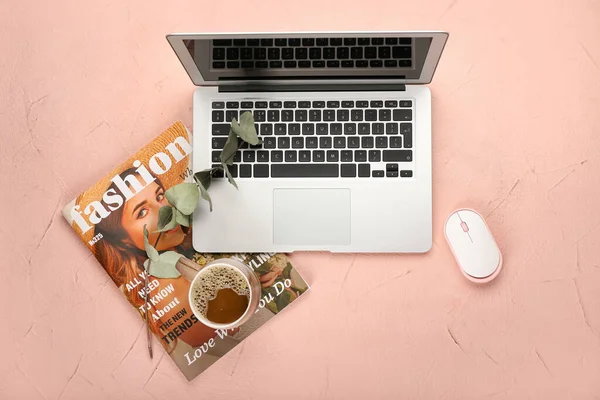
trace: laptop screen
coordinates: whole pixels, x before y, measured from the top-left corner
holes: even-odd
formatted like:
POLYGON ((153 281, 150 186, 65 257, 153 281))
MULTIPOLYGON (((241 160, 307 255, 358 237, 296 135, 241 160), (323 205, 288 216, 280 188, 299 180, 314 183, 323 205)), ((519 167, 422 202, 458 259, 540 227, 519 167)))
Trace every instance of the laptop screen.
POLYGON ((184 39, 183 43, 205 81, 278 79, 278 80, 307 78, 312 79, 355 79, 360 78, 419 79, 432 43, 432 37, 381 36, 375 37, 360 36, 352 37, 276 37, 272 36, 264 37, 251 36, 244 38, 236 34, 235 38, 224 37, 217 39, 184 39))

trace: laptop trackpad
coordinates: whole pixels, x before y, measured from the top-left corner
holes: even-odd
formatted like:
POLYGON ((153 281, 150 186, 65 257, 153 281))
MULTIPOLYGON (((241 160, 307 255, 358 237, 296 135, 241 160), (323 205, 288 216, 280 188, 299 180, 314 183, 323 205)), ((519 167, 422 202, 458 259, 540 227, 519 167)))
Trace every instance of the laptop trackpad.
POLYGON ((351 193, 350 189, 274 189, 274 244, 281 245, 349 245, 351 240, 351 193))

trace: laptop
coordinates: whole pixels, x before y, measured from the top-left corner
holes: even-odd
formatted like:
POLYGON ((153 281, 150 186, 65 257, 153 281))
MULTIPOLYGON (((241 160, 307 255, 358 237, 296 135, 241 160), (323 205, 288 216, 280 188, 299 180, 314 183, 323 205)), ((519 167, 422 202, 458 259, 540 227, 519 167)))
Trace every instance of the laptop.
POLYGON ((214 211, 202 200, 193 215, 193 247, 200 252, 230 253, 239 252, 285 252, 302 251, 414 253, 426 252, 432 247, 431 94, 428 88, 448 37, 447 32, 296 32, 292 33, 170 34, 167 39, 197 89, 193 95, 193 172, 216 165, 230 129, 231 121, 247 111, 252 112, 262 144, 254 148, 245 146, 236 154, 233 172, 239 191, 224 178, 215 179, 209 189, 214 211))

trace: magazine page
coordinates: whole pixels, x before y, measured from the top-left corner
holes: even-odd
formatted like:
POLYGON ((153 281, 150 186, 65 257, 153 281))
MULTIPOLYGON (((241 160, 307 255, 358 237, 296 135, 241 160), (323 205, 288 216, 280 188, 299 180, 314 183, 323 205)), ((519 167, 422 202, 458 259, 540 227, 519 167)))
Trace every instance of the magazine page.
POLYGON ((192 247, 192 228, 179 225, 159 236, 157 232, 158 210, 168 204, 165 194, 166 190, 191 178, 191 136, 183 123, 177 122, 163 132, 139 151, 107 174, 64 207, 63 215, 83 242, 90 250, 132 306, 136 309, 143 320, 148 316, 149 328, 187 379, 191 380, 238 344, 246 337, 308 290, 309 286, 293 267, 285 254, 198 254, 192 247), (201 323, 194 314, 189 301, 190 279, 183 274, 177 278, 158 278, 146 275, 144 263, 148 258, 144 246, 144 226, 148 226, 148 239, 159 252, 175 251, 195 263, 200 269, 211 261, 223 258, 232 258, 242 261, 252 269, 260 281, 262 296, 256 313, 240 327, 230 330, 215 330, 201 323))

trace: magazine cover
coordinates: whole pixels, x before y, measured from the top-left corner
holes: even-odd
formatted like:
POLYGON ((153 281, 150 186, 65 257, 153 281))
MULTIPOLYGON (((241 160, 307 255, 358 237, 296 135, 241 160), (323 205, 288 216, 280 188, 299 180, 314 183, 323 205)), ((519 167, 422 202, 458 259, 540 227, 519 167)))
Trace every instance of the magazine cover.
POLYGON ((215 362, 263 324, 285 308, 310 288, 293 267, 285 254, 199 254, 192 248, 192 227, 179 226, 157 237, 158 209, 168 204, 165 193, 170 187, 189 180, 192 176, 191 163, 192 137, 183 123, 176 122, 143 148, 110 172, 63 208, 63 215, 74 230, 122 292, 126 300, 136 309, 143 320, 148 319, 149 328, 187 379, 191 380, 215 362), (198 264, 198 269, 215 259, 234 258, 246 263, 259 278, 262 292, 258 310, 247 323, 233 330, 216 330, 202 324, 193 314, 188 298, 190 280, 183 275, 176 278, 158 278, 146 275, 144 263, 148 258, 144 246, 144 226, 148 227, 150 243, 154 243, 158 252, 175 251, 198 264))

